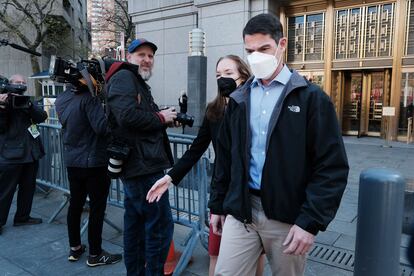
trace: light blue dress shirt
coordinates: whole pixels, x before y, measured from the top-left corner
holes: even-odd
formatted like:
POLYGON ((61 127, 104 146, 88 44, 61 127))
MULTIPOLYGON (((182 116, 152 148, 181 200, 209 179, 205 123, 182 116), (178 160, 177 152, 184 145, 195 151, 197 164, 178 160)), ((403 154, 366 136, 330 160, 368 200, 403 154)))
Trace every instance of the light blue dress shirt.
POLYGON ((260 80, 255 78, 251 84, 250 103, 250 126, 251 136, 249 180, 248 183, 249 187, 260 191, 261 186, 262 172, 266 156, 266 142, 268 134, 268 128, 271 115, 275 106, 291 76, 291 73, 285 64, 280 73, 265 87, 260 80))

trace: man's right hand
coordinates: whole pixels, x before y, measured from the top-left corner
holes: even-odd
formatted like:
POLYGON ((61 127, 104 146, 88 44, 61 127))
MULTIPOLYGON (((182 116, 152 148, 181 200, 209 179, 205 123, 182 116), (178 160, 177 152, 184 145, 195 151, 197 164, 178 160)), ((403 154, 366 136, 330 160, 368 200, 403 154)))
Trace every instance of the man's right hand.
POLYGON ((164 117, 166 125, 167 124, 173 124, 174 122, 174 120, 177 116, 177 112, 176 112, 174 107, 170 107, 170 108, 162 110, 159 113, 164 117))
POLYGON ((211 224, 213 229, 213 233, 217 235, 221 235, 222 233, 223 228, 225 220, 225 216, 223 215, 219 215, 211 214, 210 223, 211 224))
POLYGON ((4 108, 6 108, 5 104, 7 100, 8 94, 0 94, 0 108, 6 109, 4 108))

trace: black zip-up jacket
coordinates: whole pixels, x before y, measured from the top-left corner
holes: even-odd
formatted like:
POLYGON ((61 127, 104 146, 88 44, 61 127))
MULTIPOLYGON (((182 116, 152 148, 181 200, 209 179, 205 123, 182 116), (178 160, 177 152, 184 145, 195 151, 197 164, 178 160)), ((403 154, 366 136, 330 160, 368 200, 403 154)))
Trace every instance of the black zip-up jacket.
POLYGON ((39 160, 45 154, 40 135, 36 139, 29 133, 28 129, 31 124, 36 124, 44 122, 47 118, 47 113, 36 105, 34 102, 28 109, 7 109, 0 108, 0 164, 15 164, 28 163, 39 160))
MULTIPOLYGON (((296 225, 313 234, 324 231, 335 215, 347 182, 349 168, 346 154, 334 107, 330 99, 317 85, 309 83, 295 71, 294 71, 271 115, 266 146, 266 157, 262 173, 261 190, 262 205, 267 218, 296 225)), ((232 94, 229 103, 217 142, 217 152, 215 176, 213 180, 209 205, 212 214, 230 214, 243 223, 248 224, 252 222, 252 215, 248 183, 249 173, 249 154, 251 142, 249 120, 251 79, 243 87, 232 94)))
POLYGON ((78 92, 74 92, 70 87, 61 94, 57 96, 55 104, 59 120, 62 125, 62 131, 63 139, 65 166, 70 167, 75 167, 86 168, 107 166, 108 162, 107 147, 108 134, 107 121, 102 104, 98 97, 93 97, 87 88, 78 92))
POLYGON ((171 167, 173 164, 173 158, 166 130, 166 126, 162 121, 158 113, 160 111, 151 94, 150 88, 142 78, 138 74, 138 66, 123 63, 115 65, 108 73, 107 80, 110 79, 107 85, 108 97, 109 122, 113 137, 118 141, 122 141, 128 145, 130 149, 129 155, 123 166, 121 177, 126 179, 142 175, 158 172, 171 167))

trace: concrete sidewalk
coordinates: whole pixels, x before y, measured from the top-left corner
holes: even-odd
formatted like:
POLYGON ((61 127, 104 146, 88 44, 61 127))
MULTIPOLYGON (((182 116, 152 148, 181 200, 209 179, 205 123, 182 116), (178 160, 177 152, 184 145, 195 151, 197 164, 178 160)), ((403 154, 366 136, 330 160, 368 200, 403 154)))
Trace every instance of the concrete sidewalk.
MULTIPOLYGON (((0 237, 0 275, 125 275, 125 269, 122 262, 114 265, 92 268, 86 266, 86 255, 78 263, 71 263, 67 261, 68 247, 66 224, 66 209, 57 217, 56 221, 51 224, 44 223, 40 225, 16 227, 12 227, 12 220, 15 210, 14 202, 8 222, 3 229, 3 233, 0 237)), ((337 215, 326 231, 318 235, 316 240, 319 245, 325 245, 339 250, 354 251, 356 230, 359 174, 365 169, 375 167, 384 167, 396 169, 407 179, 414 179, 414 145, 392 142, 392 148, 381 147, 384 143, 383 139, 367 138, 344 137, 351 168, 347 187, 337 215)), ((34 200, 32 216, 40 216, 46 221, 53 213, 62 201, 62 193, 55 191, 46 196, 38 192, 34 200)), ((352 271, 343 269, 317 261, 308 260, 305 276, 352 275, 352 271)), ((199 243, 190 264, 183 275, 208 275, 208 253, 199 243)), ((122 234, 105 224, 103 236, 103 248, 111 252, 122 252, 122 234)), ((123 210, 112 206, 107 207, 107 217, 117 225, 122 227, 123 222, 123 210)), ((188 228, 176 225, 174 237, 176 247, 180 249, 182 243, 189 232, 188 228)), ((406 264, 405 252, 409 236, 403 235, 401 246, 401 262, 406 264)), ((266 264, 265 275, 270 275, 270 269, 266 264)), ((87 245, 87 239, 85 234, 82 241, 87 245)))

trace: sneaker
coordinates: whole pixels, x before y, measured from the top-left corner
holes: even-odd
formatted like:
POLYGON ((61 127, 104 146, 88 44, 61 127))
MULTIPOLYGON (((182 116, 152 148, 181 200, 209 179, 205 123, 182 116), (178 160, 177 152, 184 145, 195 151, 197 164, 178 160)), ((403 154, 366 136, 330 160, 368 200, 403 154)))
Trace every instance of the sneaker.
POLYGON ((103 250, 102 250, 101 254, 100 254, 97 256, 88 256, 87 265, 91 267, 99 266, 102 265, 113 264, 117 263, 122 260, 122 255, 120 254, 111 254, 103 250))
POLYGON ((80 248, 78 250, 74 250, 70 249, 70 254, 69 252, 68 260, 72 262, 78 261, 79 259, 86 250, 86 246, 82 244, 80 248))
POLYGON ((42 219, 41 218, 37 218, 29 217, 27 220, 23 221, 16 221, 15 219, 13 226, 18 226, 29 225, 40 224, 42 223, 42 219))

